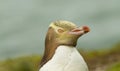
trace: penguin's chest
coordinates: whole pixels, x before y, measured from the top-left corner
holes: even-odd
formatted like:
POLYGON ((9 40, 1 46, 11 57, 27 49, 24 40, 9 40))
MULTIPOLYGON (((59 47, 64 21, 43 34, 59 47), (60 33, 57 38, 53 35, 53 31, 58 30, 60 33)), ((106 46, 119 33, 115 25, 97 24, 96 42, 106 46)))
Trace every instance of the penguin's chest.
POLYGON ((51 60, 50 60, 44 65, 43 66, 39 71, 88 71, 87 65, 86 64, 82 57, 76 49, 77 48, 65 46, 59 46, 56 50, 55 54, 54 55, 51 60))

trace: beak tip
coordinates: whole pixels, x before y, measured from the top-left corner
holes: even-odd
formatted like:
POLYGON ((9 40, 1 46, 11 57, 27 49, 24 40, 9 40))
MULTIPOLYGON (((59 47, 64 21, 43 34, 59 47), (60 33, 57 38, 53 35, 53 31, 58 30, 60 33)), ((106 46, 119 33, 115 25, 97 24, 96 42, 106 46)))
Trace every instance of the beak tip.
POLYGON ((83 26, 83 29, 85 33, 86 33, 90 32, 90 28, 87 26, 83 26))

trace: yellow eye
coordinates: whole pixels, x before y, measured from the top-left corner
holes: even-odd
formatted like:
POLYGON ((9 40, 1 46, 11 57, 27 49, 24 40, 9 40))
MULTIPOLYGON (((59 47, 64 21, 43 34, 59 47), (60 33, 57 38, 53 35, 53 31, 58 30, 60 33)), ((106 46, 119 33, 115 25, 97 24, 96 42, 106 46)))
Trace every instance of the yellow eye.
POLYGON ((63 33, 65 31, 61 29, 58 29, 59 34, 60 33, 63 33))

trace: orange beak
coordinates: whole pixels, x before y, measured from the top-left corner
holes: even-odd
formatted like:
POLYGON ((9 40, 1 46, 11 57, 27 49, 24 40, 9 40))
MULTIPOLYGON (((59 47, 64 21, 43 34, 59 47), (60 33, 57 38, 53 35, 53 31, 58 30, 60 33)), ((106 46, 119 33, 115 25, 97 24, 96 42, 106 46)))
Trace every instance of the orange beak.
POLYGON ((78 35, 82 35, 88 33, 90 30, 91 29, 87 26, 81 26, 83 27, 76 28, 70 31, 69 34, 78 35))

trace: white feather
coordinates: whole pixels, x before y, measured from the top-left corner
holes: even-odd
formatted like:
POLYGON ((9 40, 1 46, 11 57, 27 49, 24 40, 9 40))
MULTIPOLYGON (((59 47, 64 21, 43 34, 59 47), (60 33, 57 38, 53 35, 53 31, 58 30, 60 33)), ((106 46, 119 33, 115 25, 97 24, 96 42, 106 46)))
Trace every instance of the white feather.
POLYGON ((63 46, 59 46, 56 50, 56 51, 54 55, 51 60, 50 60, 44 65, 43 66, 39 71, 88 71, 88 68, 84 60, 75 47, 63 46))

